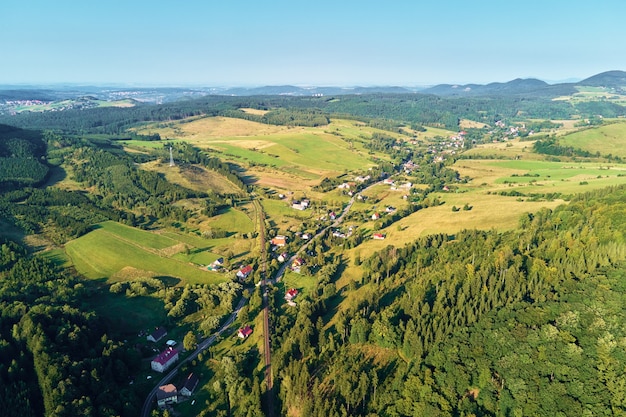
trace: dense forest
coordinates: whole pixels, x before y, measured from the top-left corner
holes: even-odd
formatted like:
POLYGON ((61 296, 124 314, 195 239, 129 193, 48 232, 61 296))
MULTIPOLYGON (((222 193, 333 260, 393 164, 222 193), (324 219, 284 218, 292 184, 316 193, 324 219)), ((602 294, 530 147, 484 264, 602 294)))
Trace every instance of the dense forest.
POLYGON ((547 98, 511 97, 504 96, 465 98, 446 98, 425 94, 380 94, 349 95, 326 97, 255 96, 247 97, 208 96, 196 99, 156 105, 139 104, 131 108, 118 108, 112 107, 40 113, 26 113, 0 117, 0 122, 26 128, 49 129, 77 133, 101 133, 129 137, 127 129, 141 122, 178 120, 197 115, 212 116, 220 115, 243 118, 269 124, 311 126, 327 125, 329 116, 354 118, 365 120, 394 121, 393 124, 420 125, 443 127, 454 130, 458 129, 459 119, 467 119, 490 124, 498 120, 555 119, 568 119, 574 116, 587 117, 616 117, 626 115, 626 108, 615 103, 596 101, 576 103, 564 101, 553 101, 547 98), (250 108, 269 111, 263 115, 249 114, 240 109, 250 108))
POLYGON ((626 290, 622 266, 626 253, 622 227, 626 208, 626 190, 619 188, 584 195, 552 212, 548 210, 521 219, 520 230, 506 233, 466 231, 455 236, 441 235, 425 237, 404 248, 390 247, 363 261, 363 279, 352 287, 364 286, 360 301, 333 317, 328 314, 334 298, 341 296, 323 286, 335 277, 333 269, 320 276, 320 289, 291 322, 285 315, 276 318, 276 360, 280 375, 280 397, 286 414, 294 403, 307 416, 371 415, 409 416, 414 415, 620 415, 626 412, 625 389, 626 350, 624 329, 626 290))

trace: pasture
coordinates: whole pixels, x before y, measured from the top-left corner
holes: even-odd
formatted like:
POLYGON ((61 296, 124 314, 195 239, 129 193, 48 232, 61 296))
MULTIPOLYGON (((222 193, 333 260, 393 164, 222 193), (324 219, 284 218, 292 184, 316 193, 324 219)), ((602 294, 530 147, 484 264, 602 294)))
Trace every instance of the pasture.
MULTIPOLYGON (((178 279, 181 284, 192 283, 219 283, 227 278, 223 275, 206 271, 191 263, 188 257, 181 259, 173 256, 185 252, 186 244, 174 239, 175 235, 166 235, 143 231, 112 222, 103 222, 100 227, 85 235, 66 244, 65 249, 67 255, 78 272, 90 279, 105 279, 112 281, 127 278, 124 271, 132 270, 140 275, 170 277, 178 279)), ((193 253, 188 254, 198 257, 198 253, 193 253)))
POLYGON ((594 154, 598 153, 599 155, 604 156, 611 154, 622 158, 626 158, 626 122, 622 121, 612 123, 594 128, 585 129, 559 137, 559 141, 562 146, 570 146, 574 148, 584 150, 594 154))

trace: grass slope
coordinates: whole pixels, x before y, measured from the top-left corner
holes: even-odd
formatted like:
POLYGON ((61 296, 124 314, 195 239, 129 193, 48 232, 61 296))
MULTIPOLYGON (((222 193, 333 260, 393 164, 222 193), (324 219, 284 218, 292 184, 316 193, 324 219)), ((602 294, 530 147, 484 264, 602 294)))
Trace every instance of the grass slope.
POLYGON ((196 266, 170 257, 178 252, 165 250, 182 243, 175 241, 169 237, 139 230, 110 222, 105 222, 97 229, 66 244, 66 252, 78 272, 90 279, 110 279, 124 269, 129 267, 136 270, 145 271, 146 275, 166 276, 178 278, 181 283, 217 283, 225 280, 224 276, 202 270, 196 266), (165 243, 174 243, 168 247, 165 243))

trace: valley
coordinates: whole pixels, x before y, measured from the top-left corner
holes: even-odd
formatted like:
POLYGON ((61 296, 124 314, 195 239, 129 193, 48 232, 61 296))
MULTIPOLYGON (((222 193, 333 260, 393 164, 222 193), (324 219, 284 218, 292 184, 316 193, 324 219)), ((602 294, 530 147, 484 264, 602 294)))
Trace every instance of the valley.
POLYGON ((293 96, 224 96, 205 94, 190 100, 162 100, 157 104, 111 101, 93 108, 40 111, 37 107, 0 117, 0 277, 3 308, 0 347, 13 362, 0 359, 0 377, 15 404, 30 410, 27 415, 139 416, 145 400, 149 416, 270 415, 305 416, 378 415, 563 415, 620 414, 624 409, 624 286, 626 185, 625 126, 621 83, 601 88, 612 96, 593 94, 596 82, 620 77, 612 72, 575 86, 547 87, 532 82, 475 87, 469 97, 448 97, 445 85, 426 94, 416 92, 293 96), (190 397, 179 395, 169 408, 158 408, 152 397, 166 381, 180 388, 192 373, 199 381, 190 397), (180 369, 167 381, 150 365, 156 355, 174 346, 180 357, 180 369), (167 328, 167 338, 154 343, 145 337, 158 328, 167 328))

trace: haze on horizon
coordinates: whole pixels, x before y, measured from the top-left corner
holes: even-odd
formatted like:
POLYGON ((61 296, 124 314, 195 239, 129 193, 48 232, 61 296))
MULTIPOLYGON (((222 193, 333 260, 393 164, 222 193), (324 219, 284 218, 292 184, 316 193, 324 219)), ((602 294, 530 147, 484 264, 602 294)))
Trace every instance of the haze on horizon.
POLYGON ((95 2, 28 0, 4 0, 0 6, 3 23, 0 27, 0 47, 3 63, 0 84, 86 84, 244 86, 295 84, 324 86, 387 85, 417 86, 444 83, 485 83, 531 77, 551 82, 585 78, 604 71, 626 69, 626 26, 619 21, 626 13, 626 2, 601 0, 585 7, 561 0, 547 2, 532 0, 517 5, 492 0, 429 2, 398 1, 390 3, 367 0, 300 2, 281 0, 270 2, 207 2, 191 0, 181 4, 148 0, 95 2))

